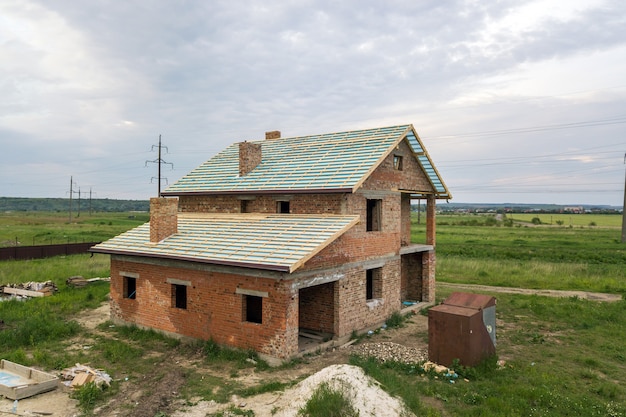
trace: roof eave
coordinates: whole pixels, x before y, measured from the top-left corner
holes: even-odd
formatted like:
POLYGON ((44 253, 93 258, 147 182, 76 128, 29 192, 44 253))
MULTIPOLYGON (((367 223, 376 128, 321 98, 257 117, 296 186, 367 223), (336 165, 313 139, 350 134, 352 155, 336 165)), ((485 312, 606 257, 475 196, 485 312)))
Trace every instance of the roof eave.
POLYGON ((88 251, 95 253, 99 253, 112 255, 131 256, 162 259, 174 260, 207 264, 254 269, 258 269, 282 272, 292 272, 289 266, 268 264, 250 263, 228 261, 197 258, 159 254, 155 254, 142 252, 128 251, 108 249, 96 249, 92 248, 88 251))
POLYGON ((260 189, 256 190, 216 190, 214 191, 210 190, 188 191, 181 192, 171 191, 165 191, 160 194, 163 196, 183 196, 206 195, 255 195, 278 194, 305 194, 336 193, 352 193, 353 189, 349 187, 345 188, 327 188, 305 189, 274 189, 264 190, 260 189))

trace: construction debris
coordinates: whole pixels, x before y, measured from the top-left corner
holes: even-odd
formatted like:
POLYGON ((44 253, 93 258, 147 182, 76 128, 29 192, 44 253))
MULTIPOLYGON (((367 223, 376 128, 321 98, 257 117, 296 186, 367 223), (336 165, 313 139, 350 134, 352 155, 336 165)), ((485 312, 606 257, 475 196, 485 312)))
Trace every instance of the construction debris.
POLYGON ((107 373, 102 370, 92 368, 88 366, 78 363, 73 367, 64 369, 61 373, 61 377, 64 379, 63 384, 66 386, 73 388, 78 388, 90 382, 96 383, 95 384, 100 387, 105 386, 110 386, 112 379, 107 373))
POLYGON ((99 281, 110 281, 110 277, 102 278, 99 277, 87 279, 81 276, 75 276, 71 277, 66 280, 66 284, 71 287, 83 287, 91 283, 99 281))
POLYGON ((14 296, 18 298, 25 298, 49 296, 58 291, 58 289, 54 282, 50 281, 43 282, 30 282, 15 284, 5 284, 0 287, 0 293, 14 296))
POLYGON ((0 395, 13 400, 18 400, 56 389, 57 388, 58 378, 51 374, 3 359, 0 362, 0 395))

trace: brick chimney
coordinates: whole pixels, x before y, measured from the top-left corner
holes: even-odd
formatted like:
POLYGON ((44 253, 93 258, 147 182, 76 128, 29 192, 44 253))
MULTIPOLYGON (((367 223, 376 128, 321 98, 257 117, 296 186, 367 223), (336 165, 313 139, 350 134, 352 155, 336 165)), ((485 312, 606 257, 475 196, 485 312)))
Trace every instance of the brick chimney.
POLYGON ((281 137, 281 132, 279 131, 271 131, 265 133, 265 139, 267 140, 276 139, 280 139, 281 137))
POLYGON ((178 217, 177 219, 178 207, 178 198, 150 198, 150 243, 157 243, 176 233, 177 233, 178 217))
POLYGON ((239 143, 239 175, 244 176, 251 172, 257 166, 261 163, 262 159, 262 145, 259 143, 254 143, 245 141, 239 143))

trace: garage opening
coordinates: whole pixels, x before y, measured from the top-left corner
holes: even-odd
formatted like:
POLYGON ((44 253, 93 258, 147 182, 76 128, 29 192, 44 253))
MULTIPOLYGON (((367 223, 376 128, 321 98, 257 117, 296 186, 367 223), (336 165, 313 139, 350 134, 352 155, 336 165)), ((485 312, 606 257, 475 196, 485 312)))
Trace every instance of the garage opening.
POLYGON ((329 340, 334 336, 335 310, 334 304, 335 282, 331 282, 311 287, 299 289, 299 351, 301 352, 315 347, 320 344, 329 340))

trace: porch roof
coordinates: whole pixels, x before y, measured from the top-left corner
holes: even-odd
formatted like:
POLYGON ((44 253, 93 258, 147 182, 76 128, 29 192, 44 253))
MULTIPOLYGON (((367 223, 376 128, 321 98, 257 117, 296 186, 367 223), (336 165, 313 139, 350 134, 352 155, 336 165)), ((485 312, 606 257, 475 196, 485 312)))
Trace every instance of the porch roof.
POLYGON ((359 216, 271 214, 178 214, 178 232, 157 243, 150 243, 150 224, 147 223, 91 248, 91 252, 175 259, 206 263, 236 266, 290 272, 294 271, 360 221, 359 216))

